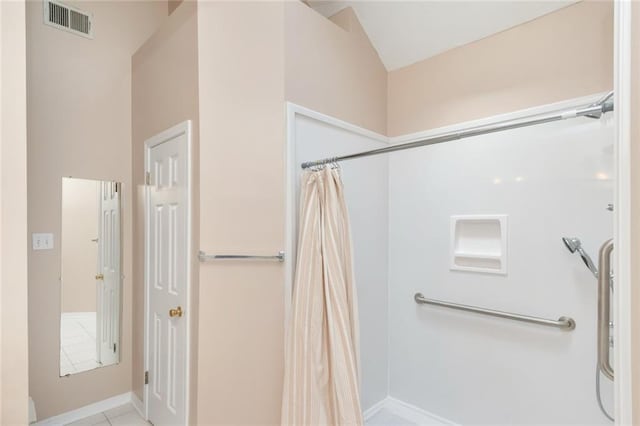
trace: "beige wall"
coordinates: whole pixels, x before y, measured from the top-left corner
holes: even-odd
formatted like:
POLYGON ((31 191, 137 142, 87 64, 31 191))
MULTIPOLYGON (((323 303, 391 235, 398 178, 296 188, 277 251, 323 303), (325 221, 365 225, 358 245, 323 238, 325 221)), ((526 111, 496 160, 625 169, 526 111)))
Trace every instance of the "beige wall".
MULTIPOLYGON (((284 247, 284 128, 284 45, 283 2, 204 2, 199 5, 198 17, 200 109, 200 182, 200 247, 208 252, 273 253, 284 247)), ((279 424, 283 365, 284 298, 283 289, 284 267, 276 262, 208 262, 200 266, 200 321, 199 346, 198 419, 199 424, 279 424)))
POLYGON ((285 88, 286 100, 338 118, 379 133, 386 135, 387 73, 375 50, 370 43, 351 7, 333 17, 334 23, 300 2, 285 2, 285 88))
POLYGON ((35 1, 27 3, 28 150, 29 207, 28 214, 29 232, 54 232, 54 250, 29 253, 29 343, 30 391, 42 419, 131 390, 132 241, 131 236, 133 195, 131 177, 131 55, 167 17, 167 2, 67 2, 94 13, 95 40, 89 40, 42 24, 42 2, 35 1), (60 279, 61 180, 64 176, 123 181, 122 208, 123 252, 123 303, 121 364, 59 378, 59 351, 60 279))
POLYGON ((96 285, 95 276, 98 272, 98 243, 92 240, 97 239, 98 235, 100 209, 99 196, 99 181, 80 179, 71 179, 65 178, 62 185, 62 225, 60 241, 61 248, 62 304, 62 312, 96 312, 96 285))
POLYGON ((388 73, 388 135, 395 136, 411 133, 582 96, 613 89, 613 3, 609 1, 583 1, 519 26, 464 46, 446 52, 422 62, 388 73))
POLYGON ((23 1, 4 2, 0 3, 0 192, 1 196, 0 207, 0 425, 23 425, 28 423, 28 402, 27 277, 26 168, 26 111, 25 50, 25 6, 23 1))
POLYGON ((133 184, 136 189, 136 200, 134 205, 133 276, 133 365, 132 388, 138 398, 143 400, 144 372, 144 199, 144 141, 160 132, 186 120, 192 120, 192 153, 193 159, 192 172, 194 193, 193 242, 192 251, 194 260, 191 305, 186 318, 192 321, 191 372, 191 424, 195 423, 195 408, 198 376, 197 372, 198 276, 197 251, 199 243, 198 234, 198 165, 199 127, 198 100, 197 11, 195 2, 185 2, 177 8, 160 28, 134 55, 132 61, 132 103, 133 125, 132 131, 133 151, 133 184))
MULTIPOLYGON (((406 86, 396 70, 388 76, 377 57, 361 38, 359 27, 346 12, 334 19, 339 27, 300 4, 203 2, 197 14, 197 25, 184 5, 171 14, 172 21, 136 54, 133 64, 133 180, 125 179, 125 203, 131 205, 132 194, 126 188, 136 188, 136 222, 140 220, 139 188, 142 182, 140 141, 200 111, 200 180, 207 185, 200 190, 200 248, 213 252, 273 252, 284 247, 284 151, 285 99, 384 134, 416 131, 611 88, 611 71, 603 64, 611 64, 610 51, 607 51, 609 4, 576 5, 523 26, 473 44, 479 50, 465 57, 483 61, 462 61, 460 53, 467 46, 442 55, 454 55, 442 64, 435 58, 439 85, 430 81, 433 71, 408 73, 406 86), (526 56, 495 58, 495 52, 513 45, 513 36, 533 43, 527 46, 561 62, 540 74, 530 74, 532 64, 526 56), (566 27, 581 31, 583 21, 604 34, 594 35, 595 43, 580 43, 580 51, 589 52, 594 58, 579 57, 567 64, 562 62, 565 52, 575 53, 571 34, 560 34, 566 27), (560 19, 556 15, 567 14, 563 19, 579 18, 574 25, 554 25, 552 30, 537 21, 560 19), (478 64, 492 63, 477 52, 493 53, 495 60, 511 68, 476 69, 478 64), (188 48, 198 44, 193 38, 194 26, 199 40, 208 40, 197 47, 199 71, 183 64, 192 61, 194 52, 188 48), (427 115, 419 104, 414 111, 406 93, 414 89, 413 97, 425 104, 436 105, 427 115), (593 74, 579 75, 578 82, 566 80, 577 67, 582 71, 593 60, 593 74), (572 47, 558 53, 555 45, 549 45, 548 31, 572 47), (529 39, 527 27, 540 25, 542 42, 529 39), (194 96, 175 96, 176 90, 192 94, 199 91, 198 110, 193 105, 194 96), (185 58, 150 72, 164 58, 185 58), (474 71, 458 81, 458 64, 474 71), (390 115, 410 111, 409 118, 397 119, 390 115), (456 89, 452 93, 439 93, 439 86, 456 89), (550 76, 561 75, 561 83, 549 81, 550 76), (160 86, 169 93, 157 93, 152 89, 160 86), (145 105, 164 105, 165 108, 144 108, 145 105), (452 83, 442 83, 442 77, 453 78, 452 83), (389 118, 387 119, 387 92, 389 97, 389 118), (498 40, 487 48, 487 40, 498 40)), ((197 419, 199 424, 278 424, 283 367, 283 266, 273 263, 209 263, 200 265, 197 419)), ((31 257, 35 276, 30 285, 40 317, 56 318, 42 300, 52 296, 50 271, 57 293, 55 259, 31 257)), ((74 398, 76 386, 91 386, 105 377, 101 372, 115 376, 108 383, 109 395, 125 391, 113 370, 123 365, 86 374, 91 380, 47 378, 47 390, 53 393, 68 392, 64 399, 74 398)), ((133 388, 140 398, 142 391, 142 310, 134 310, 133 388)), ((35 180, 45 184, 33 201, 38 206, 54 204, 57 192, 45 180, 79 171, 38 172, 35 180)), ((60 219, 29 212, 31 228, 55 229, 60 219)), ((136 267, 132 280, 134 306, 141 306, 142 271, 136 267)), ((89 169, 77 166, 77 161, 60 159, 81 169, 80 171, 104 170, 93 163, 89 169)), ((83 147, 73 144, 55 144, 68 153, 83 147)), ((141 243, 140 226, 136 226, 135 244, 141 243)), ((133 245, 135 259, 140 259, 141 247, 133 245)), ((43 157, 34 166, 50 168, 43 157)), ((106 132, 99 122, 86 124, 106 132)), ((58 158, 40 142, 49 158, 58 158)), ((42 367, 39 378, 53 369, 42 367)), ((92 145, 82 155, 100 148, 92 145)), ((53 345, 37 343, 39 350, 53 345)))

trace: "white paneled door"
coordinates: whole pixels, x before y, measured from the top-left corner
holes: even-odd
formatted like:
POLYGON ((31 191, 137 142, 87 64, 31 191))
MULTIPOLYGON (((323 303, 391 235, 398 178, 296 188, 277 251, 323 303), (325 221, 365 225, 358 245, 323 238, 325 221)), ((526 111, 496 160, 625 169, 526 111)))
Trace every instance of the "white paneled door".
POLYGON ((100 199, 98 270, 96 278, 97 291, 96 336, 97 361, 105 366, 117 363, 119 359, 120 303, 120 240, 120 196, 121 188, 119 183, 103 181, 99 183, 100 187, 99 195, 100 199))
POLYGON ((146 210, 146 271, 147 305, 146 315, 147 367, 148 380, 146 395, 148 420, 155 425, 175 425, 186 424, 187 391, 188 315, 189 223, 189 122, 177 126, 147 141, 146 146, 147 199, 146 210))

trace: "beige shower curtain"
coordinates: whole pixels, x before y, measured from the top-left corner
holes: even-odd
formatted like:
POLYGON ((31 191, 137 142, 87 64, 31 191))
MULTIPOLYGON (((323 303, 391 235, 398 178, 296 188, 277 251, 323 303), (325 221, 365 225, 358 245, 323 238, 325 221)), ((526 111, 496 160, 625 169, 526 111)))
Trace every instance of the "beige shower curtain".
POLYGON ((359 391, 359 355, 357 302, 352 267, 351 242, 349 223, 341 179, 338 170, 327 167, 319 171, 308 171, 304 173, 301 184, 298 255, 285 354, 285 375, 282 410, 282 425, 363 425, 359 391))

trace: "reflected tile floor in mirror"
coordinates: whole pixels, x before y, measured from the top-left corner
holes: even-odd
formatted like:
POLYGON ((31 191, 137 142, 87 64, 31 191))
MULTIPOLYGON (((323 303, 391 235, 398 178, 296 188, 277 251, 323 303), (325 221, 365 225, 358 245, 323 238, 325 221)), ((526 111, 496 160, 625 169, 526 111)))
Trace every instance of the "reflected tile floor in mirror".
POLYGON ((62 313, 61 322, 60 376, 94 369, 100 366, 96 359, 96 312, 75 312, 71 313, 62 313))
POLYGON ((116 426, 147 426, 149 425, 138 413, 135 409, 132 404, 129 403, 83 419, 68 424, 65 426, 107 426, 111 425, 116 426))

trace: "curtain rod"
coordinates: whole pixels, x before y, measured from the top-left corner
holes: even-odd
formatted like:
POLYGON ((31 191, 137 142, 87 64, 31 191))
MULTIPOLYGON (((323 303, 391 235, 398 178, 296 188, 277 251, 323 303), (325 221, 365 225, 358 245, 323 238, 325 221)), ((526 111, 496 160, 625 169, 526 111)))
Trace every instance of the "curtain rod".
POLYGON ((598 101, 586 106, 563 110, 547 114, 539 114, 501 122, 473 127, 458 131, 447 133, 408 143, 394 145, 387 147, 340 156, 326 158, 314 161, 305 162, 301 164, 302 169, 310 168, 343 161, 382 154, 452 141, 480 135, 536 125, 578 117, 586 117, 599 119, 607 112, 613 111, 614 107, 613 100, 613 90, 598 101))

